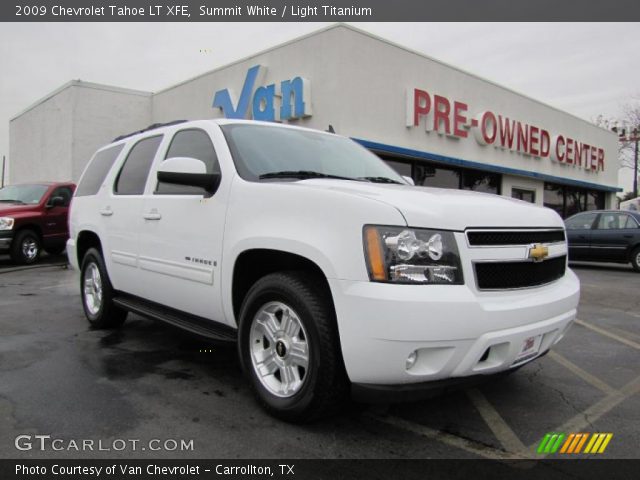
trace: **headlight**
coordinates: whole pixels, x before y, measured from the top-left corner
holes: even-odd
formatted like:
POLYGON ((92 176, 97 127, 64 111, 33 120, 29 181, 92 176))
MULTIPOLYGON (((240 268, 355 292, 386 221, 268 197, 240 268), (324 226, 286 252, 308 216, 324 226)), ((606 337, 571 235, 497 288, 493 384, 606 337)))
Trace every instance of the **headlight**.
POLYGON ((369 276, 372 281, 397 283, 438 284, 463 284, 462 271, 457 247, 453 233, 441 231, 400 227, 372 226, 364 226, 364 247, 369 276))
POLYGON ((14 224, 14 219, 10 217, 0 217, 0 231, 3 230, 10 230, 13 228, 14 224))

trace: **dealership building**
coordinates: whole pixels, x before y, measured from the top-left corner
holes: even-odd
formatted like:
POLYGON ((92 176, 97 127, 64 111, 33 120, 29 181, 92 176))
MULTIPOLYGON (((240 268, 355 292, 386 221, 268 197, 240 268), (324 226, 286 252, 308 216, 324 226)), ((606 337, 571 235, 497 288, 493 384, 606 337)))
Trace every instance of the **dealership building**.
POLYGON ((401 174, 413 177, 416 185, 475 190, 508 196, 553 208, 564 217, 581 210, 613 207, 618 177, 617 140, 615 134, 572 115, 464 71, 343 24, 323 29, 154 93, 78 81, 69 82, 21 112, 10 121, 10 180, 14 183, 42 180, 77 180, 95 150, 120 135, 142 129, 152 124, 183 120, 229 117, 281 122, 324 130, 331 129, 354 139, 380 156, 401 174))

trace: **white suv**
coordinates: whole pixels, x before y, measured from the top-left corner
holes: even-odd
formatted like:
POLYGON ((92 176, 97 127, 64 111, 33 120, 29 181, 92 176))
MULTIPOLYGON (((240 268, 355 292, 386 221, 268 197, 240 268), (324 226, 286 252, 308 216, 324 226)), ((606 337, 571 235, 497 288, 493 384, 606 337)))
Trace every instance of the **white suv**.
POLYGON ((575 317, 580 283, 567 266, 567 247, 562 219, 552 210, 495 195, 412 186, 376 156, 349 139, 334 134, 277 124, 232 120, 202 120, 158 126, 119 139, 98 151, 87 167, 75 193, 70 216, 69 259, 80 272, 83 308, 92 327, 119 327, 129 311, 166 322, 212 339, 237 342, 242 366, 261 403, 272 414, 291 421, 309 420, 333 412, 350 391, 359 398, 414 398, 430 388, 463 379, 512 370, 547 352, 564 335, 575 317))

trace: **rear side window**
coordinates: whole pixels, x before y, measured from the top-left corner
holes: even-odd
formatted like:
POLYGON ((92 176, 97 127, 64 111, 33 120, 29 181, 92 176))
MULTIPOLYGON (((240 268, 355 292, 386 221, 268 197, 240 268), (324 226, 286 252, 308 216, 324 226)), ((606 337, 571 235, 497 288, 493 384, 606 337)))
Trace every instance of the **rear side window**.
POLYGON ((75 193, 75 197, 84 196, 95 195, 104 181, 107 174, 111 168, 114 162, 124 147, 124 144, 119 144, 101 151, 96 154, 87 167, 75 193))
MULTIPOLYGON (((189 129, 177 132, 172 140, 166 155, 165 160, 170 158, 179 157, 188 157, 200 160, 206 164, 206 173, 219 173, 220 171, 216 153, 210 138, 208 134, 204 131, 199 129, 189 129)), ((192 194, 190 195, 205 194, 204 189, 197 187, 192 187, 159 182, 155 194, 192 194)))
POLYGON ((124 164, 121 169, 115 184, 114 193, 121 195, 139 195, 143 194, 148 174, 154 158, 162 139, 162 135, 159 135, 141 140, 134 145, 128 154, 124 164))
POLYGON ((608 213, 602 213, 599 220, 597 228, 600 230, 607 230, 620 229, 624 228, 627 220, 627 216, 623 214, 617 213, 608 213))

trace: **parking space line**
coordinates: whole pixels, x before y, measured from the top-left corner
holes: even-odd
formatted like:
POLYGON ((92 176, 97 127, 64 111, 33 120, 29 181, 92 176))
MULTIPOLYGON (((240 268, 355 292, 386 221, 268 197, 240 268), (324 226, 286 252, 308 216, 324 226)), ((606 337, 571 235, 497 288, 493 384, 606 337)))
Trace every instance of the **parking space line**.
POLYGON ((632 339, 634 341, 640 341, 640 335, 635 333, 624 330, 621 329, 616 327, 609 326, 607 327, 609 331, 620 336, 632 339))
POLYGON ((430 428, 426 426, 397 417, 393 416, 388 416, 368 415, 374 420, 419 435, 468 452, 488 459, 507 460, 527 458, 522 454, 502 451, 486 445, 451 434, 430 428))
POLYGON ((465 392, 487 425, 491 430, 501 444, 505 451, 522 454, 527 452, 527 448, 503 418, 483 394, 478 389, 470 389, 465 392))
POLYGON ((548 354, 549 357, 566 368, 577 376, 604 393, 609 394, 616 392, 616 390, 598 378, 582 369, 566 358, 555 351, 550 351, 548 354))
POLYGON ((574 322, 591 330, 618 341, 622 343, 635 349, 640 350, 640 344, 631 340, 627 339, 623 337, 610 332, 602 328, 578 319, 574 322))
MULTIPOLYGON (((594 422, 617 406, 622 402, 640 392, 640 377, 637 377, 619 390, 613 392, 602 399, 585 410, 577 414, 562 425, 553 430, 559 432, 580 432, 587 427, 591 427, 594 422)), ((530 445, 530 448, 536 448, 537 443, 530 445)))

